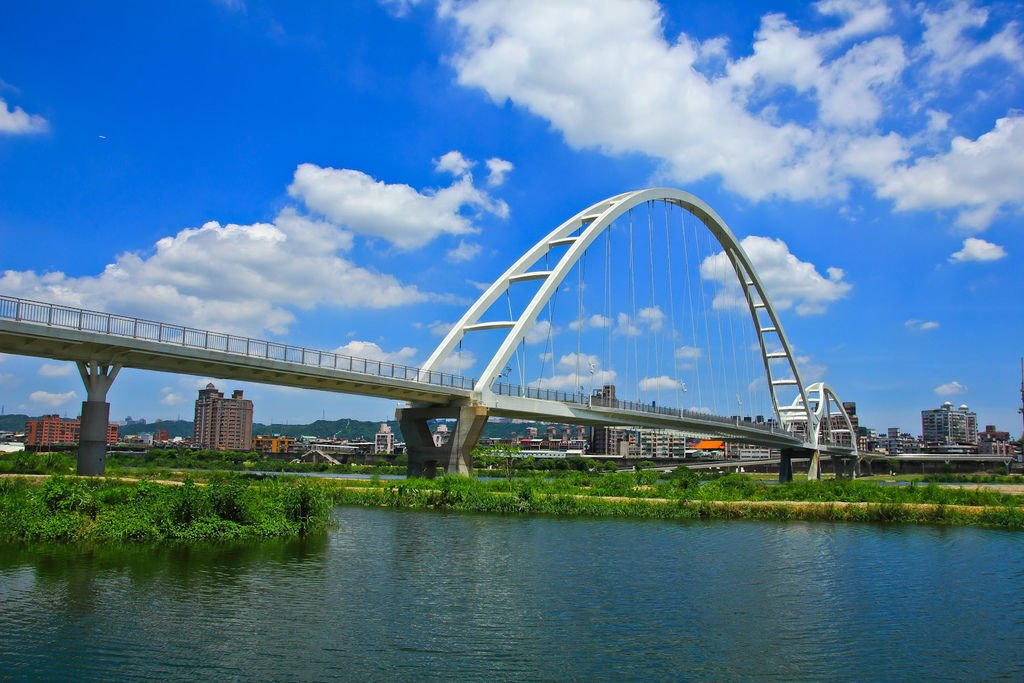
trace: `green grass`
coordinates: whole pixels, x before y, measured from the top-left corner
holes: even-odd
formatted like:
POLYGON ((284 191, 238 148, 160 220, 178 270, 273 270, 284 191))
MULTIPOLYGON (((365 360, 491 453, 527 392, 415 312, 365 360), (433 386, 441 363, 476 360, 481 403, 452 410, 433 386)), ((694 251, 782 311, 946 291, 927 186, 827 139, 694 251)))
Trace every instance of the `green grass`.
POLYGON ((324 528, 329 520, 331 503, 323 488, 302 481, 269 479, 264 481, 233 475, 214 476, 203 486, 189 479, 179 486, 159 484, 148 481, 129 483, 107 479, 70 477, 55 474, 42 481, 14 477, 0 479, 0 540, 45 541, 112 541, 217 540, 282 537, 307 534, 324 528))

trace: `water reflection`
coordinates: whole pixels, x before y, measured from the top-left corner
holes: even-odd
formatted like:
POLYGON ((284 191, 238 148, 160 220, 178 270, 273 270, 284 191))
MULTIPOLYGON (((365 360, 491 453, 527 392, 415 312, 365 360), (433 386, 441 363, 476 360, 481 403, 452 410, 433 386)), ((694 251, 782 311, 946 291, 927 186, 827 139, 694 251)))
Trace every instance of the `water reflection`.
POLYGON ((796 523, 668 522, 474 515, 347 508, 336 510, 337 527, 324 536, 292 541, 184 546, 0 547, 0 657, 5 677, 59 679, 71 677, 132 679, 231 678, 389 680, 683 678, 699 680, 761 678, 849 680, 915 678, 1022 679, 1024 664, 1018 649, 992 647, 1024 637, 1024 535, 983 530, 796 523))

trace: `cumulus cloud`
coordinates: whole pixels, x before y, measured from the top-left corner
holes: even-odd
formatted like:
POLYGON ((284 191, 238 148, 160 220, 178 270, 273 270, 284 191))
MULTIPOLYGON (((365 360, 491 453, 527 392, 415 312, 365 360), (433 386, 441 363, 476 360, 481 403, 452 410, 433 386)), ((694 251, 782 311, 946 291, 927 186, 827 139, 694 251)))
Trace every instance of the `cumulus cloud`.
POLYGON ((344 345, 337 347, 334 352, 343 355, 363 359, 399 364, 410 365, 416 354, 416 349, 412 347, 404 347, 396 351, 385 351, 378 344, 368 341, 353 340, 344 345))
POLYGON ((19 107, 15 106, 12 109, 4 99, 0 98, 0 135, 21 135, 41 133, 46 131, 49 127, 47 120, 39 115, 29 114, 19 107))
POLYGON ((28 298, 245 334, 284 333, 295 318, 290 308, 308 310, 316 306, 383 308, 424 301, 431 297, 412 286, 403 285, 397 278, 357 266, 343 254, 352 248, 352 234, 334 225, 299 215, 292 209, 284 209, 273 222, 242 225, 209 222, 198 228, 188 228, 158 241, 151 253, 123 253, 96 276, 71 277, 61 272, 5 271, 0 278, 0 292, 28 298))
POLYGON ((481 244, 471 243, 460 240, 458 246, 448 251, 446 257, 450 262, 459 263, 469 261, 477 257, 482 250, 481 244))
POLYGON ((656 332, 661 330, 665 317, 664 312, 657 306, 641 308, 637 315, 637 320, 648 327, 651 332, 656 332))
POLYGON ((1016 22, 1012 22, 986 41, 974 41, 968 33, 983 28, 988 22, 988 9, 973 7, 970 2, 958 1, 936 11, 925 10, 922 15, 922 21, 925 27, 921 51, 927 59, 928 70, 933 77, 955 82, 968 70, 990 59, 1001 59, 1019 68, 1024 62, 1024 51, 1016 22))
POLYGON ((678 380, 665 375, 642 378, 639 383, 639 390, 644 391, 677 390, 683 388, 683 384, 678 380))
POLYGON ((32 392, 29 396, 29 400, 33 403, 38 404, 53 409, 55 409, 74 400, 78 395, 73 391, 69 391, 65 393, 53 393, 39 390, 32 392))
POLYGON ((572 352, 559 357, 556 367, 561 372, 552 376, 535 379, 530 385, 539 388, 574 392, 579 391, 581 386, 598 386, 614 383, 616 376, 615 370, 606 370, 601 367, 601 361, 598 355, 572 352))
POLYGON ((291 196, 301 200, 311 210, 359 235, 384 239, 401 249, 421 248, 442 234, 465 235, 480 232, 467 212, 477 215, 490 214, 502 218, 508 217, 508 207, 503 201, 494 199, 488 194, 475 186, 468 169, 469 162, 458 152, 450 152, 437 161, 437 169, 456 173, 458 177, 448 186, 440 189, 419 191, 406 184, 388 184, 358 170, 327 168, 308 163, 300 164, 287 191, 291 196))
POLYGON ((40 366, 37 371, 37 374, 42 377, 64 377, 69 376, 75 371, 75 367, 72 363, 53 364, 47 363, 40 366))
POLYGON ((679 360, 686 360, 691 361, 699 359, 703 355, 702 348, 684 345, 678 347, 675 352, 675 358, 679 360))
MULTIPOLYGON (((824 313, 829 305, 845 297, 852 287, 845 279, 845 274, 842 269, 831 267, 826 269, 827 276, 821 275, 813 264, 799 260, 782 240, 749 235, 740 242, 766 289, 766 293, 775 308, 781 310, 794 309, 799 316, 824 313)), ((700 276, 706 280, 718 282, 722 287, 712 302, 716 308, 742 307, 746 304, 730 262, 723 251, 704 259, 700 266, 700 276)))
POLYGON ((570 322, 568 326, 571 330, 575 331, 581 328, 585 329, 604 329, 612 326, 612 320, 609 318, 600 314, 595 314, 583 318, 582 321, 576 320, 570 322))
POLYGON ((457 351, 452 352, 439 366, 440 371, 456 374, 465 374, 475 366, 477 360, 475 354, 469 350, 462 350, 461 352, 457 351))
POLYGON ((949 260, 954 263, 975 261, 976 262, 986 262, 999 260, 1007 256, 1006 250, 1001 246, 982 239, 974 238, 968 238, 964 240, 962 248, 951 255, 949 260))
POLYGON ((927 321, 916 319, 908 319, 904 324, 906 328, 915 331, 928 331, 938 329, 940 325, 937 321, 927 321))
POLYGON ((553 327, 549 321, 541 319, 536 321, 532 328, 528 330, 525 336, 525 342, 528 344, 539 344, 547 341, 549 337, 557 333, 557 329, 553 327))
POLYGON ((896 210, 931 208, 959 209, 957 222, 966 228, 980 230, 987 228, 1002 207, 1024 207, 1024 189, 1019 179, 1024 176, 1024 116, 1015 114, 998 120, 993 130, 973 140, 958 136, 953 139, 948 152, 918 159, 914 163, 898 166, 882 176, 878 191, 879 195, 893 200, 896 210))
POLYGON ((934 388, 934 393, 939 396, 948 396, 966 393, 968 389, 966 386, 957 381, 952 381, 940 385, 934 388))
POLYGON ((1019 182, 1023 143, 1003 125, 992 130, 991 150, 984 135, 976 142, 987 149, 961 150, 969 141, 956 142, 950 155, 918 156, 915 148, 945 135, 954 140, 947 115, 923 107, 940 91, 921 72, 957 79, 965 70, 994 58, 1020 68, 1024 51, 1016 23, 991 28, 988 13, 962 1, 934 12, 927 3, 899 10, 923 21, 924 37, 918 41, 902 26, 894 28, 888 3, 878 0, 824 0, 813 5, 823 20, 811 31, 779 12, 764 15, 747 52, 731 57, 729 43, 719 36, 701 40, 684 32, 673 40, 666 36, 661 7, 653 0, 605 0, 599 3, 554 3, 543 0, 480 0, 440 4, 440 14, 456 28, 452 61, 460 84, 484 91, 496 104, 510 102, 548 121, 572 147, 595 149, 612 156, 643 154, 660 163, 659 175, 679 184, 716 176, 727 189, 749 199, 846 199, 853 184, 862 183, 903 210, 957 208, 961 224, 984 228, 1002 205, 1024 205, 1024 191, 1019 182), (981 27, 994 31, 990 40, 976 41, 967 36, 981 27), (949 192, 942 181, 947 178, 960 189, 949 192), (925 135, 902 128, 917 125, 925 135))
POLYGON ((413 326, 417 329, 427 329, 432 334, 439 337, 443 337, 447 335, 455 325, 455 322, 447 322, 435 320, 435 321, 426 324, 422 323, 414 323, 413 326))
POLYGON ((468 173, 475 164, 475 162, 467 159, 457 150, 453 150, 448 152, 435 161, 435 169, 440 172, 447 172, 459 177, 468 173))
POLYGON ((170 387, 162 387, 160 391, 162 395, 160 401, 161 405, 170 406, 178 405, 186 401, 183 395, 175 391, 170 387))
POLYGON ((514 165, 509 161, 497 157, 486 160, 486 165, 488 169, 488 173, 487 184, 491 187, 497 187, 505 183, 507 174, 514 170, 514 165))

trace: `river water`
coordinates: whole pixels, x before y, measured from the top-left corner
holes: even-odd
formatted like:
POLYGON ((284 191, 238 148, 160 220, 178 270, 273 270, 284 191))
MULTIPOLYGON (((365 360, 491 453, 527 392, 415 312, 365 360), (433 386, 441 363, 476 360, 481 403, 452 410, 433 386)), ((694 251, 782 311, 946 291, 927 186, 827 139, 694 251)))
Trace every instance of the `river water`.
POLYGON ((983 529, 812 523, 631 521, 449 514, 346 507, 335 510, 337 528, 316 539, 209 546, 96 548, 0 546, 0 679, 44 679, 501 680, 1024 680, 1024 534, 983 529))

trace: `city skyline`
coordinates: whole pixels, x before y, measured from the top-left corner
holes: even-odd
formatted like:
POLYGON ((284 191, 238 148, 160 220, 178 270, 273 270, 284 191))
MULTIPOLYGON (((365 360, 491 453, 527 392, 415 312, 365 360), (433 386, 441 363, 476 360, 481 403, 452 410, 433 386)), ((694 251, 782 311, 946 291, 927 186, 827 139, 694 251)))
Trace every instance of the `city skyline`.
MULTIPOLYGON (((644 185, 680 186, 711 204, 744 242, 753 260, 791 300, 782 321, 809 377, 826 379, 875 428, 919 429, 919 411, 949 401, 969 404, 984 423, 1019 434, 1019 362, 1024 322, 1011 266, 1020 251, 1024 182, 1024 122, 1020 114, 1024 43, 1013 3, 956 3, 913 7, 875 2, 697 3, 685 10, 670 4, 607 2, 600 12, 530 3, 427 3, 394 1, 346 8, 314 3, 303 7, 234 0, 176 8, 16 7, 0 32, 0 222, 6 245, 0 292, 419 365, 440 341, 434 331, 458 318, 480 289, 545 232, 595 200, 644 185)), ((0 399, 8 412, 77 414, 84 393, 73 365, 4 355, 0 360, 0 399)), ((321 416, 392 419, 395 403, 231 381, 255 402, 257 422, 309 422, 321 416)), ((195 391, 218 379, 125 370, 110 391, 111 415, 188 416, 195 391)))

